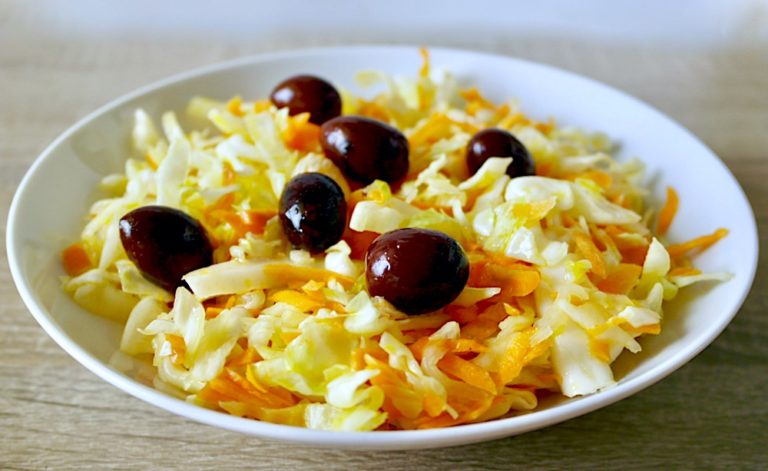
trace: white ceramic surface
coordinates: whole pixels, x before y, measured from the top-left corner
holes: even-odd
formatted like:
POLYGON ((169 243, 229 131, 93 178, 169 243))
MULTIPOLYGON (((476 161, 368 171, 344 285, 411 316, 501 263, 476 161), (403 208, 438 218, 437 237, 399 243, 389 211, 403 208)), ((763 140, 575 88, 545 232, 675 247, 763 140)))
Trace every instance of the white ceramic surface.
POLYGON ((665 187, 672 184, 681 196, 681 209, 668 237, 680 241, 723 227, 730 228, 730 235, 695 261, 705 271, 730 271, 736 276, 729 282, 691 288, 667 306, 662 335, 642 339, 643 351, 639 355, 623 354, 615 364, 617 386, 588 397, 549 402, 536 412, 496 421, 437 430, 352 433, 316 431, 243 419, 197 407, 144 386, 108 364, 118 345, 120 326, 79 309, 60 289, 59 251, 78 236, 88 207, 99 195, 95 186, 103 175, 121 170, 129 151, 128 144, 134 108, 142 107, 155 117, 165 110, 178 110, 180 117, 190 96, 203 95, 224 99, 236 94, 246 97, 265 97, 276 82, 301 71, 316 74, 356 91, 353 82, 355 71, 374 68, 399 75, 414 75, 421 63, 416 47, 351 47, 300 51, 245 58, 192 71, 143 88, 109 104, 81 120, 52 143, 35 162, 20 185, 8 215, 7 250, 12 274, 23 300, 42 327, 70 355, 100 377, 132 395, 167 410, 201 422, 249 434, 319 446, 364 449, 410 449, 464 444, 522 433, 566 420, 605 406, 644 389, 679 368, 712 342, 736 314, 751 286, 757 263, 758 242, 755 220, 745 194, 722 162, 690 133, 659 112, 629 96, 591 80, 547 66, 509 58, 459 50, 432 49, 432 67, 450 70, 465 84, 473 84, 494 100, 517 97, 528 114, 541 119, 554 116, 560 124, 604 131, 621 144, 620 158, 639 156, 646 164, 654 198, 660 201, 665 187))

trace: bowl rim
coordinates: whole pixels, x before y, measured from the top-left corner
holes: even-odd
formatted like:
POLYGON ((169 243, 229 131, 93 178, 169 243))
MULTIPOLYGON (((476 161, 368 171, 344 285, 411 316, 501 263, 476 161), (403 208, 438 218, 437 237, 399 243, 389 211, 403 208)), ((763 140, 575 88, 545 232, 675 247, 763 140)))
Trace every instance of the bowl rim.
POLYGON ((319 55, 400 53, 412 54, 419 46, 407 45, 354 45, 306 48, 250 55, 190 69, 140 87, 101 106, 75 122, 44 149, 26 172, 15 192, 9 211, 6 238, 6 248, 11 275, 25 305, 39 324, 56 343, 77 361, 97 376, 127 393, 162 409, 202 423, 254 436, 322 447, 334 447, 352 449, 422 449, 473 443, 527 432, 577 417, 614 403, 653 385, 687 363, 715 340, 737 314, 751 290, 758 264, 759 242, 754 212, 742 187, 721 159, 695 135, 660 111, 631 95, 591 78, 553 66, 501 54, 457 48, 428 47, 430 52, 451 55, 461 54, 475 57, 516 62, 523 66, 563 75, 569 80, 581 81, 604 92, 613 93, 637 106, 648 110, 667 127, 673 127, 706 150, 735 185, 751 217, 745 233, 749 240, 749 247, 755 255, 740 293, 717 320, 697 342, 686 345, 663 362, 631 379, 596 393, 550 408, 503 419, 438 429, 358 432, 323 431, 246 419, 207 409, 173 397, 137 382, 100 361, 81 347, 58 326, 26 282, 20 260, 21 236, 16 222, 21 211, 20 202, 33 176, 63 142, 87 124, 129 101, 171 85, 210 74, 273 61, 319 55))

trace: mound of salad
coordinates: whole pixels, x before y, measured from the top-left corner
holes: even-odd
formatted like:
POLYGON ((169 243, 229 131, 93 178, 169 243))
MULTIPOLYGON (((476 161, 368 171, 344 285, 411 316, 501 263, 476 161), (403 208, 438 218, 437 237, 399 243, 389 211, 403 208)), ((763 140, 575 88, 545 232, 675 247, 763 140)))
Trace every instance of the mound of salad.
POLYGON ((100 188, 111 195, 93 204, 79 241, 63 250, 64 288, 84 309, 124 324, 120 350, 148 366, 136 373, 139 380, 195 404, 247 418, 316 429, 354 431, 436 428, 497 419, 536 409, 543 396, 558 394, 571 397, 594 393, 615 384, 611 363, 625 350, 640 352, 639 336, 661 332, 663 302, 675 297, 679 289, 699 281, 728 279, 725 273, 702 274, 689 259, 727 234, 725 228, 683 243, 667 244, 663 238, 678 209, 678 196, 671 187, 659 212, 645 207, 642 162, 614 160, 615 145, 605 136, 526 117, 514 100, 495 104, 474 88, 462 88, 448 72, 431 70, 427 51, 423 50, 424 64, 415 78, 395 78, 379 72, 359 72, 359 83, 385 90, 369 99, 354 95, 317 76, 297 75, 277 84, 269 98, 249 101, 237 96, 226 102, 200 97, 191 98, 186 112, 199 129, 183 129, 172 111, 162 114, 159 125, 143 109, 136 110, 132 138, 135 155, 126 161, 124 173, 105 176, 100 188))

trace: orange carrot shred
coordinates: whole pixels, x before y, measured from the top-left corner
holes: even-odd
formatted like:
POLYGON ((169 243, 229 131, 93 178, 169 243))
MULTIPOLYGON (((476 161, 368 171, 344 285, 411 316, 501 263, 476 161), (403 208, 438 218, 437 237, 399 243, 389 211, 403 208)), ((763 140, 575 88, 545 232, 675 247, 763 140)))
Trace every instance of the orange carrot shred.
POLYGON ((593 356, 602 361, 609 364, 611 360, 610 355, 610 345, 606 342, 593 339, 589 341, 589 349, 593 356))
POLYGON ((389 115, 386 109, 378 104, 373 102, 364 101, 361 105, 358 110, 359 115, 365 116, 385 122, 389 122, 389 115))
POLYGON ((260 113, 268 110, 273 106, 270 100, 266 99, 264 100, 259 100, 255 102, 254 101, 253 110, 256 113, 260 113))
POLYGON ((288 147, 304 152, 317 151, 320 149, 320 127, 313 123, 309 122, 310 113, 301 113, 289 118, 288 124, 288 128, 285 133, 284 139, 288 147))
POLYGON ((671 269, 668 275, 671 276, 692 276, 702 274, 701 270, 695 268, 689 267, 676 267, 671 269))
POLYGON ((505 385, 517 377, 520 373, 525 365, 527 355, 526 354, 530 348, 531 339, 536 329, 531 327, 516 335, 507 349, 506 355, 502 358, 500 368, 499 366, 498 380, 500 385, 505 385))
POLYGON ((463 336, 469 338, 477 340, 484 340, 493 336, 499 331, 498 324, 503 320, 509 316, 504 309, 504 303, 499 302, 493 305, 488 308, 482 313, 475 320, 464 326, 461 330, 463 336))
POLYGON ((591 237, 582 232, 575 232, 573 235, 574 241, 578 249, 592 265, 592 271, 597 277, 604 278, 606 275, 606 268, 602 253, 597 248, 591 237))
POLYGON ((223 172, 222 179, 224 185, 228 185, 234 183, 237 175, 232 166, 228 161, 223 161, 223 172))
POLYGON ((679 202, 679 198, 676 192, 672 187, 667 187, 667 199, 665 204, 659 214, 657 226, 657 234, 661 235, 665 234, 668 230, 678 210, 679 202))
POLYGON ((422 65, 419 71, 420 77, 428 77, 430 69, 430 59, 429 50, 425 47, 419 48, 419 52, 422 58, 422 65))
POLYGON ((186 347, 183 337, 171 334, 166 334, 166 340, 170 343, 173 354, 171 358, 174 364, 178 365, 183 364, 186 353, 186 347))
POLYGON ((712 234, 701 236, 686 242, 678 244, 674 244, 667 247, 667 251, 672 258, 677 258, 695 251, 700 252, 705 250, 718 241, 728 235, 728 230, 723 228, 719 228, 712 234))
POLYGON ((472 339, 467 339, 462 338, 455 340, 455 346, 451 349, 456 353, 480 353, 486 351, 487 347, 483 344, 477 341, 472 339))
POLYGON ((479 287, 500 287, 502 290, 502 298, 507 299, 512 297, 525 296, 529 294, 535 290, 539 283, 541 278, 538 271, 527 266, 516 262, 514 263, 500 262, 496 260, 492 262, 483 260, 478 262, 472 263, 470 269, 470 278, 468 282, 468 286, 479 287))
POLYGON ((606 189, 610 188, 613 182, 611 175, 603 171, 597 170, 593 170, 583 173, 581 176, 588 179, 593 181, 602 188, 606 189))
POLYGON ((619 265, 611 269, 603 279, 597 280, 596 285, 601 291, 614 294, 627 294, 638 282, 642 269, 641 265, 621 263, 619 265))
POLYGON ((496 386, 487 370, 454 354, 448 353, 437 364, 444 372, 457 378, 469 384, 492 394, 496 394, 496 386))
POLYGON ((241 109, 242 102, 242 98, 238 96, 235 96, 228 101, 226 105, 227 110, 234 115, 240 117, 245 116, 241 109))
POLYGON ((148 151, 145 155, 145 159, 146 161, 149 165, 152 170, 156 171, 159 167, 157 163, 149 152, 148 151))
POLYGON ((420 362, 423 356, 424 349, 429 341, 429 337, 421 337, 415 342, 409 345, 408 346, 411 351, 416 359, 416 360, 420 362))
POLYGON ((255 362, 259 360, 260 356, 253 347, 249 347, 238 354, 228 359, 226 365, 230 367, 235 366, 242 366, 250 364, 255 362))
POLYGON ((64 269, 68 275, 74 277, 82 274, 94 267, 88 254, 80 243, 75 243, 62 250, 61 258, 64 269))
POLYGON ((443 309, 445 313, 451 316, 452 320, 456 321, 461 325, 471 322, 477 318, 479 314, 479 311, 476 305, 466 307, 455 305, 450 305, 443 309))

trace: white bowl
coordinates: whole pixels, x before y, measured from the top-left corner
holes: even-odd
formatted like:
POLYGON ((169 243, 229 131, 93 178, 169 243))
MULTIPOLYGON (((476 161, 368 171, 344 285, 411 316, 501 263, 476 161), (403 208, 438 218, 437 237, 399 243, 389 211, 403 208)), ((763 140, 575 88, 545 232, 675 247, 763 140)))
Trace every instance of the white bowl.
POLYGON ((734 316, 748 293, 756 270, 758 246, 754 216, 741 188, 722 162, 693 135, 648 105, 600 83, 554 68, 520 60, 474 52, 440 49, 431 50, 433 67, 451 70, 462 82, 475 85, 492 99, 518 98, 526 112, 537 118, 555 117, 560 124, 604 131, 621 145, 620 157, 639 156, 647 164, 654 197, 659 201, 667 184, 676 187, 681 199, 681 210, 668 235, 679 242, 726 226, 731 235, 696 259, 696 265, 705 271, 730 271, 736 276, 727 282, 688 289, 667 308, 661 335, 642 339, 643 350, 639 355, 624 354, 615 365, 617 386, 586 397, 548 402, 538 411, 506 419, 437 430, 372 432, 325 432, 248 420, 197 407, 140 384, 108 364, 117 349, 121 326, 85 312, 60 290, 60 250, 78 237, 88 206, 99 196, 95 188, 102 175, 121 170, 126 159, 133 112, 139 106, 156 116, 167 109, 183 111, 190 96, 203 95, 224 99, 237 94, 246 97, 266 97, 274 84, 295 73, 313 73, 354 90, 353 77, 356 71, 374 68, 395 74, 414 75, 421 63, 416 47, 348 47, 300 51, 245 58, 178 75, 120 98, 84 118, 56 139, 33 164, 17 191, 8 217, 7 248, 12 274, 22 298, 38 322, 63 349, 98 376, 134 396, 169 411, 208 424, 253 435, 319 446, 364 449, 412 449, 464 444, 522 433, 567 420, 610 404, 646 388, 685 364, 716 338, 734 316))

